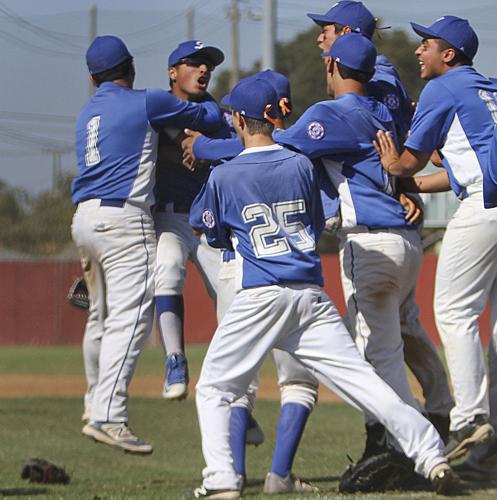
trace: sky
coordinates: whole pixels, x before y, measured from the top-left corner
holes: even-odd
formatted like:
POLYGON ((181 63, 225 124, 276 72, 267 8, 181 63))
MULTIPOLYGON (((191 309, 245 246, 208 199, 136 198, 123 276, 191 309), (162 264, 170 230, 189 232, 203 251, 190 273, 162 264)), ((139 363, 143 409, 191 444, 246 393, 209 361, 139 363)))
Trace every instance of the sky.
MULTIPOLYGON (((88 96, 88 83, 84 55, 89 42, 90 6, 97 5, 97 34, 118 34, 124 39, 135 59, 137 76, 134 87, 168 87, 166 56, 186 37, 185 8, 190 5, 194 8, 194 36, 207 44, 217 46, 225 52, 226 60, 222 67, 230 68, 229 24, 226 11, 231 0, 118 0, 0 0, 0 49, 2 64, 0 100, 0 180, 33 193, 50 190, 52 182, 53 151, 60 151, 63 172, 77 172, 73 150, 75 117, 88 96)), ((409 20, 428 25, 443 14, 457 15, 468 19, 479 36, 480 46, 475 62, 476 69, 486 75, 497 76, 496 50, 497 44, 497 0, 474 0, 470 3, 462 0, 370 0, 365 2, 374 15, 381 18, 383 25, 404 29, 416 39, 409 26, 409 20)), ((325 13, 331 6, 333 1, 313 0, 277 0, 277 40, 288 41, 314 24, 306 16, 306 12, 325 13)), ((261 17, 263 0, 240 0, 241 17, 240 28, 240 60, 242 68, 249 68, 261 55, 261 17)))

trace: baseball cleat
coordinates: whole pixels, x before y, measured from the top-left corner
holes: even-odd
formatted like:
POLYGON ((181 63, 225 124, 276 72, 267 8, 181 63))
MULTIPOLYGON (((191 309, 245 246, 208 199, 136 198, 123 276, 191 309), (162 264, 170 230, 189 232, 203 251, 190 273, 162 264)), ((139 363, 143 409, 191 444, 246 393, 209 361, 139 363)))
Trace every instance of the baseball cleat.
POLYGON ((497 437, 494 437, 490 442, 482 446, 473 449, 469 457, 463 462, 452 467, 464 481, 493 482, 497 481, 497 437))
POLYGON ((446 462, 442 462, 433 467, 429 475, 430 480, 437 494, 444 495, 452 495, 460 489, 460 480, 458 476, 446 462))
POLYGON ((266 477, 263 490, 265 494, 299 493, 317 493, 319 489, 313 486, 308 482, 296 477, 291 472, 287 477, 282 477, 273 472, 269 472, 266 477))
POLYGON ((152 446, 136 436, 132 432, 126 423, 115 423, 95 422, 87 424, 83 427, 82 432, 85 436, 89 437, 98 442, 106 444, 123 450, 130 453, 139 454, 151 454, 153 450, 152 446))
POLYGON ((246 445, 253 445, 257 447, 263 443, 265 439, 265 435, 262 429, 254 417, 250 413, 249 418, 249 426, 247 430, 246 439, 246 445))
POLYGON ((193 493, 194 498, 207 498, 218 499, 233 499, 240 498, 241 494, 240 490, 212 490, 206 488, 202 485, 201 487, 195 489, 193 493))
POLYGON ((495 430, 483 415, 476 415, 472 421, 459 430, 450 432, 447 444, 445 448, 445 456, 449 461, 461 458, 472 448, 483 444, 489 441, 495 434, 495 430))
POLYGON ((184 355, 180 353, 173 353, 166 357, 166 367, 167 373, 162 395, 165 399, 172 400, 182 400, 186 398, 188 394, 188 368, 187 361, 184 355))
POLYGON ((85 424, 87 424, 90 422, 91 418, 91 410, 86 408, 85 409, 81 417, 81 421, 85 424))

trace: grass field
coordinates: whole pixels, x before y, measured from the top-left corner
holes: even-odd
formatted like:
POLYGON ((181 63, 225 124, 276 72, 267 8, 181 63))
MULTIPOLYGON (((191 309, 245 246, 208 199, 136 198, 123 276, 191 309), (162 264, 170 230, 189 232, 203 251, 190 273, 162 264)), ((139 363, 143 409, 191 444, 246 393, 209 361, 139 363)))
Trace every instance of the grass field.
MULTIPOLYGON (((128 455, 103 445, 96 444, 80 435, 81 397, 18 397, 0 398, 0 497, 109 499, 136 498, 176 499, 182 497, 200 484, 203 461, 194 404, 191 399, 181 403, 167 403, 159 398, 132 397, 130 401, 130 421, 136 433, 154 444, 154 453, 147 457, 128 455), (39 485, 29 484, 19 478, 22 461, 30 456, 37 456, 65 465, 71 476, 71 483, 65 486, 39 485)), ((363 442, 361 415, 342 403, 323 403, 317 407, 311 418, 294 465, 294 471, 317 485, 323 492, 313 498, 356 498, 349 495, 345 497, 336 494, 338 478, 348 464, 347 454, 356 459, 361 454, 363 442)), ((0 378, 16 374, 59 375, 61 380, 66 376, 82 374, 81 352, 75 348, 22 348, 0 348, 0 378)), ((279 407, 277 401, 258 401, 255 414, 266 432, 267 441, 258 448, 249 448, 247 458, 249 480, 245 495, 249 498, 265 498, 261 493, 264 476, 270 465, 279 407)), ((137 376, 162 375, 161 355, 159 349, 147 349, 139 364, 137 376)), ((401 492, 381 495, 361 495, 357 498, 377 499, 435 498, 430 492, 401 492)), ((493 489, 468 487, 463 498, 489 499, 497 497, 497 483, 493 489)), ((198 347, 190 350, 192 373, 198 371, 204 348, 198 347)), ((266 376, 274 372, 269 363, 263 371, 266 376)))

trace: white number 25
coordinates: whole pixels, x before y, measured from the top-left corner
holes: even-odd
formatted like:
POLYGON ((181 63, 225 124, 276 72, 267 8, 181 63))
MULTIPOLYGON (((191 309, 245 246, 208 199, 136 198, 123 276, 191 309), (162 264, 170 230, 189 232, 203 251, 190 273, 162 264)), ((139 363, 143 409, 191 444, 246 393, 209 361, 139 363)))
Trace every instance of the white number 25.
POLYGON ((291 201, 274 203, 271 208, 265 203, 246 205, 242 211, 242 216, 245 223, 250 223, 262 221, 252 227, 249 234, 256 258, 284 255, 291 252, 290 238, 292 245, 305 253, 315 249, 315 242, 309 234, 301 221, 296 220, 290 221, 290 217, 299 214, 306 213, 305 201, 300 199, 291 201), (280 232, 286 233, 285 235, 277 236, 280 232))

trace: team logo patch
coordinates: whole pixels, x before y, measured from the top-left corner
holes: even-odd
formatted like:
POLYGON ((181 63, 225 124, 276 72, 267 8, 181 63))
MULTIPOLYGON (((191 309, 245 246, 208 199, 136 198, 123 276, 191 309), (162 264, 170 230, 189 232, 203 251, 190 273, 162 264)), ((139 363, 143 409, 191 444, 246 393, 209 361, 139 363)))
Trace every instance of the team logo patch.
POLYGON ((383 103, 390 109, 398 109, 400 105, 400 101, 397 95, 393 94, 388 94, 383 98, 383 103))
POLYGON ((194 49, 198 50, 203 48, 204 46, 203 42, 202 42, 199 40, 197 40, 194 46, 194 49))
POLYGON ((313 140, 319 140, 323 138, 325 134, 325 131, 323 126, 320 122, 316 121, 314 121, 308 124, 307 130, 309 137, 313 140))
POLYGON ((203 211, 202 216, 202 221, 205 226, 210 229, 214 227, 216 225, 214 216, 211 210, 207 209, 203 211))

